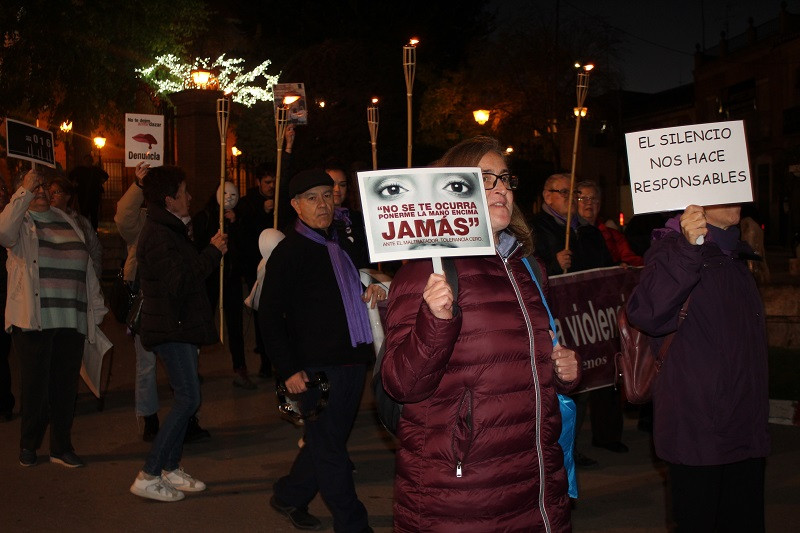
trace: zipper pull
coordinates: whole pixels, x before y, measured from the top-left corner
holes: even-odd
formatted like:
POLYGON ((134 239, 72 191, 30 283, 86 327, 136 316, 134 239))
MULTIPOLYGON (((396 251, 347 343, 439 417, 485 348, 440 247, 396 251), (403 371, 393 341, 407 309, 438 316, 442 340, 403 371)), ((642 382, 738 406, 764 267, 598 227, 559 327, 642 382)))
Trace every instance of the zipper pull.
POLYGON ((457 478, 461 478, 462 476, 462 465, 461 461, 458 461, 456 467, 456 476, 457 478))

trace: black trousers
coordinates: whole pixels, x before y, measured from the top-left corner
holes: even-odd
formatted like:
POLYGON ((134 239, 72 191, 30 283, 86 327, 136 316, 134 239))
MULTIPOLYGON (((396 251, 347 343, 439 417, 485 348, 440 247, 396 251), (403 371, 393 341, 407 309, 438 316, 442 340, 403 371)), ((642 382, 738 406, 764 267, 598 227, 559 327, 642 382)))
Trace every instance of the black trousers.
POLYGON ((714 533, 757 533, 765 531, 764 497, 765 458, 753 458, 734 463, 709 466, 691 466, 668 463, 669 483, 672 502, 673 518, 677 526, 676 533, 714 533))
POLYGON ((0 333, 0 415, 12 413, 15 403, 15 398, 11 390, 11 375, 9 362, 9 358, 11 350, 11 336, 3 330, 0 333))
POLYGON ((623 415, 621 403, 620 392, 613 387, 604 387, 587 392, 577 394, 570 396, 576 401, 576 442, 575 451, 585 450, 585 447, 578 447, 578 438, 586 413, 588 404, 590 407, 590 418, 592 434, 592 444, 601 446, 621 441, 623 426, 623 415))
MULTIPOLYGON (((315 372, 322 371, 326 373, 330 386, 328 403, 317 419, 305 421, 305 445, 300 450, 288 475, 279 479, 274 486, 275 496, 281 501, 298 508, 306 508, 318 491, 333 516, 336 533, 360 532, 368 528, 366 508, 356 495, 352 467, 346 445, 359 407, 365 379, 365 365, 309 367, 306 371, 311 379, 315 372)), ((308 411, 316 405, 319 394, 318 389, 309 389, 301 398, 303 410, 308 411)))
MULTIPOLYGON (((226 274, 223 280, 223 309, 225 333, 224 338, 231 354, 233 371, 246 370, 246 365, 243 326, 243 305, 244 297, 242 288, 241 277, 236 275, 230 275, 226 274)), ((206 289, 215 319, 219 314, 219 272, 215 271, 207 280, 206 289)))
POLYGON ((66 328, 48 329, 37 331, 23 331, 16 327, 11 331, 14 349, 20 361, 21 377, 21 429, 20 448, 36 451, 41 445, 46 429, 50 424, 50 455, 59 455, 72 450, 71 433, 85 336, 74 329, 66 328))
MULTIPOLYGON (((263 372, 269 374, 271 371, 271 362, 267 356, 259 325, 258 316, 258 312, 254 309, 252 312, 252 324, 254 329, 254 333, 256 345, 256 351, 260 354, 261 367, 259 372, 263 372)), ((243 276, 248 294, 253 287, 257 279, 256 273, 256 269, 247 269, 247 271, 243 276)))

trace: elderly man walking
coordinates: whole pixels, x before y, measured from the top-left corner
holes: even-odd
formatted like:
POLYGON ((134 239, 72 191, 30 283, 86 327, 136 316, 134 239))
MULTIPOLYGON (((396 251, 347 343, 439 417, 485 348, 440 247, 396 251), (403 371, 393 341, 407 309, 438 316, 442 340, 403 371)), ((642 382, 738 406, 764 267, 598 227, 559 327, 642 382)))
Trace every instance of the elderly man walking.
POLYGON ((289 183, 290 202, 298 216, 294 229, 274 250, 266 266, 258 318, 267 351, 279 375, 285 379, 287 392, 298 396, 304 412, 317 404, 320 392, 307 386, 317 373, 324 373, 330 385, 327 405, 316 418, 305 420, 305 446, 301 448, 289 473, 275 483, 271 506, 289 519, 297 529, 317 530, 322 528, 321 522, 308 512, 308 505, 319 492, 333 515, 335 532, 369 532, 367 511, 356 495, 351 466, 346 446, 359 405, 365 379, 366 365, 372 358, 372 338, 365 302, 386 298, 386 292, 375 284, 364 290, 350 255, 348 240, 339 237, 333 226, 333 181, 321 168, 300 172, 289 183))

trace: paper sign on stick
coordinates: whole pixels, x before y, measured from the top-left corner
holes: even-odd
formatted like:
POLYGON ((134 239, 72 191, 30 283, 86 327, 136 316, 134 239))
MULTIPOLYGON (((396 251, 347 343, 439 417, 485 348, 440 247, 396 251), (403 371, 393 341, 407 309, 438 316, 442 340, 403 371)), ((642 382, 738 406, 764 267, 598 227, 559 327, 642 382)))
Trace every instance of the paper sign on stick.
POLYGON ((306 95, 304 87, 304 83, 278 83, 273 86, 274 106, 283 105, 283 99, 287 96, 296 96, 300 98, 289 104, 288 117, 289 124, 304 125, 308 125, 307 104, 306 95))
POLYGON ((752 201, 752 184, 743 121, 730 121, 657 129, 625 134, 630 173, 633 208, 635 214, 681 210, 692 204, 703 206, 748 202, 752 201))
POLYGON ((493 255, 495 251, 480 168, 464 167, 443 167, 357 172, 371 262, 376 262, 405 259, 476 255, 493 255))
POLYGON ((144 160, 152 167, 163 166, 164 156, 164 115, 138 114, 131 114, 125 113, 125 156, 126 167, 134 167, 144 160))

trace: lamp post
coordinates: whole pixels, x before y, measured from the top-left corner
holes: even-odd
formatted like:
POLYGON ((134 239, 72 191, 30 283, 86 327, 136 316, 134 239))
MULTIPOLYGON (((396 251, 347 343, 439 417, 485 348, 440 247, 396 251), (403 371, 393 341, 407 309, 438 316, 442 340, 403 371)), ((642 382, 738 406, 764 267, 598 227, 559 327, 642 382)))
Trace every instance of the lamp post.
MULTIPOLYGON (((220 181, 218 197, 219 209, 219 228, 224 234, 224 197, 226 166, 226 150, 227 132, 230 116, 230 108, 231 100, 223 96, 217 100, 216 114, 221 146, 220 157, 220 181)), ((219 301, 220 341, 222 344, 224 339, 223 326, 224 317, 223 308, 223 290, 224 268, 224 255, 220 260, 219 289, 219 301)))
POLYGON ((63 121, 60 126, 60 131, 64 134, 65 144, 65 172, 69 172, 69 163, 71 147, 71 136, 73 127, 73 123, 70 121, 63 121))
POLYGON ((377 105, 378 101, 378 98, 372 98, 371 104, 367 109, 367 119, 371 142, 372 154, 373 170, 377 170, 377 136, 379 124, 379 110, 377 105))
POLYGON ((106 143, 106 138, 101 136, 97 136, 92 139, 98 151, 98 166, 102 167, 102 149, 106 143))
POLYGON ((407 99, 407 166, 409 169, 412 165, 412 94, 416 65, 416 45, 420 41, 413 37, 409 42, 410 43, 403 46, 403 61, 407 99))
MULTIPOLYGON (((572 161, 568 202, 565 244, 565 249, 569 249, 570 232, 575 179, 579 134, 581 118, 586 117, 586 110, 584 103, 588 92, 589 74, 594 67, 593 63, 582 65, 576 62, 575 66, 578 70, 576 90, 577 100, 577 105, 574 109, 574 113, 576 117, 574 140, 573 146, 572 161)), ((566 273, 566 268, 563 272, 566 273)))
POLYGON ((283 98, 282 105, 276 107, 275 115, 277 150, 275 194, 274 215, 273 227, 278 229, 278 221, 280 192, 281 176, 281 165, 284 139, 287 123, 288 125, 288 114, 289 106, 300 98, 298 95, 288 95, 283 98))

